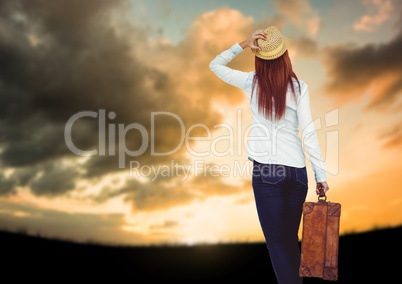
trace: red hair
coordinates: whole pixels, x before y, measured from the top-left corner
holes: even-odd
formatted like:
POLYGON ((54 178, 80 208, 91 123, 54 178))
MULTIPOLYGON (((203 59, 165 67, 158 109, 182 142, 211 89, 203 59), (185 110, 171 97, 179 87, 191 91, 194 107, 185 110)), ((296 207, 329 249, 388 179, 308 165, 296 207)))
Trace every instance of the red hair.
POLYGON ((295 99, 296 95, 293 82, 293 78, 297 81, 300 90, 300 84, 298 79, 293 70, 291 61, 287 50, 283 55, 273 60, 265 60, 255 56, 255 74, 252 87, 253 93, 256 85, 258 86, 257 91, 257 96, 258 110, 267 118, 272 120, 274 111, 275 115, 275 120, 278 120, 282 118, 286 109, 286 97, 288 86, 290 85, 295 99))

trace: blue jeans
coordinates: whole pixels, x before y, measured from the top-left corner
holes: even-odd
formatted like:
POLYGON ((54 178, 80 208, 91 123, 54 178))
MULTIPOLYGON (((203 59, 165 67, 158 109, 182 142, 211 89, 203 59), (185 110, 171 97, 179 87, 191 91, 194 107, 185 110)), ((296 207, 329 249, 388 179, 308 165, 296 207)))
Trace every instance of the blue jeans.
POLYGON ((298 273, 300 262, 300 250, 298 236, 298 232, 301 220, 303 202, 305 201, 308 189, 307 167, 299 168, 282 165, 268 164, 261 164, 253 160, 253 170, 252 183, 258 216, 265 239, 271 261, 278 283, 283 284, 297 284, 303 282, 298 273))

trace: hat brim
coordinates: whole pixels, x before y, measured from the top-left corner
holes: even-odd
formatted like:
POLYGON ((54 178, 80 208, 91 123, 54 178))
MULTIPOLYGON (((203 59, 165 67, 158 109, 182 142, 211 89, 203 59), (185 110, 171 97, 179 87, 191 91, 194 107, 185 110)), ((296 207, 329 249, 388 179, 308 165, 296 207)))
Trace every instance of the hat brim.
POLYGON ((288 47, 290 43, 290 39, 286 37, 282 36, 283 42, 283 48, 279 51, 277 53, 267 56, 260 54, 259 50, 255 49, 252 49, 252 52, 258 57, 265 60, 272 60, 278 58, 284 54, 288 48, 288 47))

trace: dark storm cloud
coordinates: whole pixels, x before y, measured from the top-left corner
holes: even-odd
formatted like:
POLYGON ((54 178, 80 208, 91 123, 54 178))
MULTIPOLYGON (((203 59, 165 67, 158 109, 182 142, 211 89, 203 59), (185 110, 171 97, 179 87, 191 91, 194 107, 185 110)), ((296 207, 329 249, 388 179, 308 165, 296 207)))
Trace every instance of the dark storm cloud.
POLYGON ((56 162, 52 163, 46 164, 42 167, 40 174, 32 181, 31 185, 31 189, 34 194, 39 195, 59 195, 64 193, 74 188, 75 185, 74 178, 79 174, 76 166, 66 166, 56 162))
POLYGON ((15 193, 15 189, 16 181, 12 179, 6 178, 2 172, 0 175, 0 195, 6 195, 15 193))
MULTIPOLYGON (((229 196, 248 191, 249 186, 249 180, 245 179, 241 184, 236 185, 227 183, 220 173, 218 165, 214 164, 205 164, 201 172, 196 174, 189 172, 179 171, 175 168, 154 169, 159 172, 156 176, 150 172, 149 181, 145 182, 140 182, 136 177, 142 174, 133 170, 131 178, 127 180, 124 186, 114 189, 109 186, 105 186, 100 192, 88 197, 89 200, 95 202, 103 202, 117 196, 123 195, 125 200, 131 207, 134 212, 145 211, 154 211, 163 210, 182 205, 185 205, 195 200, 202 201, 213 196, 229 196)), ((148 173, 148 169, 144 172, 148 173)))
POLYGON ((399 30, 396 36, 390 41, 386 43, 373 44, 369 44, 359 47, 351 45, 343 45, 327 49, 325 55, 328 71, 331 78, 326 87, 327 92, 347 102, 359 98, 368 92, 373 96, 367 108, 386 108, 392 105, 402 93, 402 30, 399 25, 399 30))
POLYGON ((77 165, 71 164, 63 164, 61 160, 56 159, 40 163, 27 167, 20 167, 14 168, 12 172, 6 178, 4 174, 0 175, 0 194, 6 195, 15 193, 15 189, 18 185, 23 187, 29 186, 32 193, 39 195, 56 196, 67 192, 75 187, 75 178, 80 175, 82 170, 77 165))
MULTIPOLYGON (((29 185, 35 194, 61 194, 73 188, 78 179, 84 177, 98 177, 119 169, 117 133, 114 147, 117 154, 91 157, 80 171, 72 168, 59 168, 57 160, 76 157, 67 147, 64 138, 64 130, 67 120, 73 115, 82 111, 92 111, 98 113, 100 109, 116 113, 116 119, 107 119, 106 126, 110 123, 117 125, 141 124, 150 134, 150 113, 155 110, 176 113, 186 126, 203 121, 208 127, 219 121, 220 116, 210 109, 208 101, 194 106, 184 93, 176 90, 174 75, 154 67, 138 54, 135 49, 148 49, 147 32, 131 26, 126 22, 116 20, 114 12, 125 13, 131 8, 126 1, 94 1, 57 1, 31 0, 27 1, 0 1, 0 130, 1 164, 3 168, 11 167, 16 170, 10 177, 1 179, 2 193, 13 192, 13 185, 29 185), (36 172, 45 172, 42 177, 32 174, 30 168, 35 168, 36 172)), ((173 150, 180 141, 180 125, 177 120, 166 118, 156 119, 154 142, 156 152, 173 150)), ((75 123, 71 138, 77 147, 84 150, 99 150, 98 119, 87 118, 75 123)), ((183 159, 183 148, 169 156, 152 157, 148 150, 136 159, 149 164, 166 161, 173 158, 183 159)), ((133 151, 141 147, 142 139, 138 132, 130 131, 123 142, 126 148, 133 151)), ((130 160, 126 157, 126 167, 130 160)))

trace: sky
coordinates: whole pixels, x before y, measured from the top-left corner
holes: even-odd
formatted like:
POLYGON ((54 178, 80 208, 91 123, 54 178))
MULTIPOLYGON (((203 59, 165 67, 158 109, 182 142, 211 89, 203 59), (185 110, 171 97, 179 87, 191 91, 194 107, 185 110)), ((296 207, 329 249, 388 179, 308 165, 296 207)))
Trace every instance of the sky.
MULTIPOLYGON (((325 162, 329 187, 327 201, 342 203, 340 234, 359 232, 402 224, 401 166, 402 150, 402 36, 402 2, 395 0, 327 1, 287 0, 265 1, 95 0, 77 1, 8 0, 0 2, 0 209, 0 228, 75 241, 138 245, 182 243, 186 244, 264 241, 257 217, 251 183, 251 167, 246 151, 251 116, 247 99, 242 91, 219 80, 209 69, 209 62, 220 52, 245 39, 255 30, 275 25, 291 40, 289 51, 295 73, 309 86, 312 115, 325 162)), ((254 57, 250 50, 245 50, 230 63, 231 68, 252 72, 254 57)), ((316 201, 314 176, 306 153, 309 188, 307 200, 316 201)))

